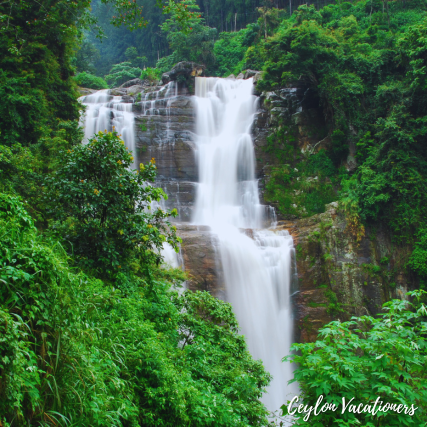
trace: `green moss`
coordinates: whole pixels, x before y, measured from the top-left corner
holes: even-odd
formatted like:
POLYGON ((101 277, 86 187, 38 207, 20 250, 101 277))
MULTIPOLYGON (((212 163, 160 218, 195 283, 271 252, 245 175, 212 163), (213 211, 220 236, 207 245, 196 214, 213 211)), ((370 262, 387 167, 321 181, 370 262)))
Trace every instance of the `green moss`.
POLYGON ((284 216, 306 217, 325 212, 325 205, 334 201, 337 197, 331 178, 336 172, 332 162, 324 150, 303 160, 293 145, 288 142, 293 142, 294 134, 288 128, 282 127, 280 131, 273 134, 267 139, 268 143, 265 151, 274 155, 277 160, 286 164, 273 167, 266 183, 265 201, 277 203, 279 211, 284 216))
POLYGON ((308 334, 311 334, 313 330, 313 325, 311 321, 310 320, 308 315, 306 315, 302 320, 302 324, 301 329, 306 330, 308 334))
POLYGON ((331 289, 327 289, 324 294, 326 298, 327 298, 329 302, 328 306, 327 311, 328 314, 334 317, 343 312, 344 312, 344 309, 342 308, 342 304, 338 302, 338 298, 335 292, 334 293, 331 289))
POLYGON ((312 308, 322 307, 326 307, 327 305, 324 303, 317 303, 313 301, 311 301, 307 303, 307 307, 308 306, 312 308))

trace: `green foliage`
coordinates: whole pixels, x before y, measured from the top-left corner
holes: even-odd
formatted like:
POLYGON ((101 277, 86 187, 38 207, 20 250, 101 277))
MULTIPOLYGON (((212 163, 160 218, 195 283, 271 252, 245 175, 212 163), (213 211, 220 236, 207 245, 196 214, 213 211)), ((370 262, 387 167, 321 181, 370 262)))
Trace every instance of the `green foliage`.
POLYGON ((415 244, 415 247, 409 259, 408 265, 410 269, 418 274, 421 278, 427 278, 427 229, 420 229, 417 234, 418 238, 415 244))
POLYGON ((128 271, 135 255, 143 264, 161 261, 158 251, 165 241, 175 247, 178 241, 174 230, 165 219, 170 215, 176 215, 176 210, 167 213, 158 207, 153 213, 148 210, 150 202, 158 200, 162 197, 167 197, 162 190, 145 184, 154 180, 156 168, 154 158, 147 166, 140 165, 140 172, 128 170, 134 159, 116 132, 108 133, 100 132, 85 145, 79 145, 63 154, 63 165, 51 176, 46 178, 46 186, 48 190, 47 203, 50 207, 51 216, 59 221, 66 240, 70 242, 75 259, 83 265, 98 270, 100 276, 111 277, 122 271, 128 271))
POLYGON ((365 223, 383 221, 390 227, 394 240, 411 242, 417 228, 424 228, 427 222, 426 193, 423 188, 427 177, 427 153, 425 144, 427 108, 425 92, 427 88, 425 70, 426 6, 424 2, 412 3, 406 7, 400 2, 363 1, 329 5, 317 12, 313 6, 300 6, 291 19, 282 22, 274 35, 248 49, 245 59, 260 57, 258 63, 265 63, 263 78, 258 84, 259 90, 270 90, 300 81, 319 99, 318 106, 323 109, 328 129, 327 154, 337 169, 348 159, 349 147, 357 147, 356 158, 359 164, 351 180, 342 184, 341 199, 354 200, 346 206, 357 206, 358 212, 351 213, 353 219, 365 223), (351 195, 345 192, 351 188, 351 195))
POLYGON ((149 67, 142 71, 140 78, 143 80, 148 80, 153 83, 156 82, 160 79, 161 75, 161 74, 160 70, 156 68, 151 68, 149 67))
MULTIPOLYGON (((179 19, 180 10, 174 9, 169 9, 170 16, 161 26, 162 31, 166 34, 169 45, 173 52, 170 56, 157 63, 156 68, 160 68, 162 72, 170 70, 172 64, 182 61, 192 61, 203 64, 209 67, 214 63, 214 56, 213 51, 214 43, 214 39, 217 33, 216 29, 204 25, 204 20, 199 13, 199 7, 194 0, 185 0, 179 3, 184 9, 188 10, 191 15, 186 23, 190 31, 182 31, 182 25, 179 19), (164 68, 167 64, 167 69, 164 68)), ((174 4, 173 0, 170 0, 169 5, 174 4)))
MULTIPOLYGON (((384 311, 376 318, 364 316, 343 323, 339 321, 331 322, 320 330, 317 341, 313 343, 294 344, 291 349, 299 353, 283 358, 299 365, 294 372, 294 381, 298 381, 305 405, 314 406, 319 396, 324 395, 324 402, 334 403, 339 407, 337 411, 320 412, 317 416, 312 415, 307 421, 302 420, 305 415, 298 416, 295 425, 318 427, 337 425, 341 427, 359 425, 373 427, 378 425, 397 426, 422 426, 427 420, 425 405, 427 394, 425 384, 427 376, 427 368, 425 362, 427 351, 425 340, 427 310, 422 300, 427 294, 422 291, 416 291, 409 294, 414 300, 413 304, 403 300, 396 300, 386 303, 383 307, 384 311), (353 403, 373 406, 377 398, 384 403, 419 407, 414 415, 383 410, 374 415, 366 412, 359 415, 348 410, 342 413, 342 401, 344 397, 348 403, 354 397, 353 403)), ((284 413, 287 414, 287 407, 283 406, 284 413)))
POLYGON ((77 71, 81 73, 84 72, 91 74, 96 74, 96 69, 95 64, 100 58, 100 54, 98 49, 92 43, 85 39, 83 39, 79 44, 78 49, 75 55, 75 59, 74 61, 77 71))
POLYGON ((326 150, 322 149, 319 152, 312 155, 308 158, 307 172, 313 174, 318 173, 325 177, 331 177, 336 175, 337 171, 333 163, 326 150))
POLYGON ((281 130, 268 137, 265 152, 273 156, 281 165, 271 167, 269 177, 266 183, 265 201, 278 203, 278 209, 282 215, 289 216, 305 217, 324 212, 325 205, 338 199, 331 180, 337 172, 330 157, 324 149, 305 158, 300 155, 295 147, 295 138, 294 129, 282 126, 281 130))
POLYGON ((95 89, 107 89, 108 85, 104 79, 85 72, 82 72, 75 76, 74 79, 77 85, 81 87, 95 89))
POLYGON ((214 50, 216 64, 215 68, 218 75, 221 76, 226 77, 231 74, 239 74, 243 67, 242 61, 247 49, 246 43, 253 37, 252 26, 249 30, 244 29, 236 33, 221 33, 219 40, 215 41, 214 50), (249 31, 250 35, 246 37, 249 31))
POLYGON ((127 48, 124 54, 126 58, 127 61, 130 62, 133 67, 139 67, 143 65, 146 62, 147 58, 138 56, 138 52, 136 48, 134 47, 130 47, 128 48, 127 48))
POLYGON ((111 426, 227 426, 266 425, 266 411, 259 399, 270 378, 259 362, 253 361, 241 336, 230 305, 202 292, 184 292, 181 296, 165 282, 183 275, 150 266, 154 280, 152 285, 145 276, 129 276, 126 292, 70 268, 65 252, 59 243, 37 233, 19 198, 2 194, 0 198, 0 283, 0 421, 5 426, 34 424, 48 426, 104 426, 107 419, 111 426))
POLYGON ((277 202, 279 210, 283 215, 290 216, 305 217, 324 212, 326 204, 330 203, 336 199, 336 194, 331 183, 320 177, 307 176, 306 172, 298 170, 294 171, 288 166, 273 167, 270 176, 266 186, 265 201, 277 202))
POLYGON ((108 75, 105 76, 105 80, 109 83, 111 88, 119 86, 129 80, 135 79, 140 77, 142 70, 138 67, 133 67, 130 62, 124 62, 119 64, 115 64, 111 69, 108 75))

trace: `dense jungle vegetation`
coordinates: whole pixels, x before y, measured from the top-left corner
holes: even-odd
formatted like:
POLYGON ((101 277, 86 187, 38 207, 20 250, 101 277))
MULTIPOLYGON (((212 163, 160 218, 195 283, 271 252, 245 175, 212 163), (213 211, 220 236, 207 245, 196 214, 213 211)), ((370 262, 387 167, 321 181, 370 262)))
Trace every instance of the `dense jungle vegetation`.
MULTIPOLYGON (((267 426, 267 411, 259 400, 270 378, 260 362, 252 360, 230 306, 204 292, 179 292, 186 275, 163 264, 159 251, 165 241, 177 249, 176 229, 166 220, 177 212, 145 209, 146 204, 164 195, 161 190, 145 185, 156 176, 155 159, 137 171, 128 170, 133 161, 116 132, 95 134, 89 144, 82 146, 77 85, 97 89, 117 86, 136 76, 154 82, 180 60, 205 64, 209 76, 226 76, 250 69, 264 71, 256 87, 267 92, 297 83, 311 90, 324 116, 323 136, 327 141, 319 152, 305 158, 294 150, 291 131, 272 134, 270 148, 284 163, 275 169, 267 193, 285 213, 291 209, 287 195, 297 177, 319 175, 318 198, 301 199, 308 215, 321 211, 323 203, 339 199, 357 236, 363 233, 364 227, 386 224, 394 240, 411 248, 406 265, 421 289, 427 284, 427 141, 427 3, 423 0, 368 0, 300 5, 296 2, 244 0, 162 1, 136 0, 0 0, 0 289, 0 426, 267 426), (358 167, 346 169, 350 148, 358 167)), ((335 401, 346 395, 368 403, 380 395, 392 403, 412 403, 420 408, 414 417, 386 412, 374 417, 320 415, 313 424, 298 420, 299 425, 328 426, 420 426, 426 423, 427 314, 423 290, 411 293, 412 304, 396 301, 385 304, 383 316, 327 325, 316 343, 295 345, 296 375, 305 401, 312 405, 321 393, 335 401)))

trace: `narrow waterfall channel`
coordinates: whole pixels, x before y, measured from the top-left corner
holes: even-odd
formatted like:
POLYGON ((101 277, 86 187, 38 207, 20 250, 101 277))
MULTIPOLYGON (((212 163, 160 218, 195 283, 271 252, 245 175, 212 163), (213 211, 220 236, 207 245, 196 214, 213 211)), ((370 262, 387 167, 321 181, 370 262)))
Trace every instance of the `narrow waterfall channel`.
MULTIPOLYGON (((297 393, 297 386, 286 384, 292 377, 292 367, 280 361, 289 351, 292 340, 293 328, 291 294, 294 249, 292 237, 285 230, 275 230, 275 223, 270 209, 260 203, 255 168, 254 148, 251 136, 251 129, 257 108, 257 97, 253 95, 253 81, 196 77, 196 94, 193 98, 196 122, 194 140, 199 173, 192 223, 196 225, 209 226, 212 233, 219 241, 219 261, 222 266, 226 290, 226 299, 232 304, 241 328, 241 332, 246 338, 251 354, 257 359, 262 359, 265 367, 274 377, 262 400, 270 411, 276 411, 297 393)), ((142 97, 139 110, 134 108, 133 100, 128 96, 112 96, 108 90, 98 92, 80 99, 87 110, 81 121, 85 131, 85 142, 98 131, 111 130, 114 125, 137 160, 135 136, 135 111, 140 111, 139 115, 146 117, 161 116, 167 118, 166 139, 174 138, 169 129, 171 103, 178 99, 178 88, 174 81, 160 89, 147 93, 142 97)), ((179 262, 171 248, 165 247, 163 252, 166 262, 177 268, 179 262)))
MULTIPOLYGON (((109 94, 109 90, 102 90, 93 94, 80 98, 80 101, 87 107, 82 121, 84 122, 84 138, 83 142, 87 143, 89 139, 93 137, 95 133, 106 130, 111 131, 113 127, 120 134, 128 149, 132 151, 134 159, 136 159, 134 124, 134 115, 132 112, 132 107, 133 103, 128 102, 124 102, 122 96, 113 96, 109 94)), ((133 168, 136 167, 134 162, 133 168)))
POLYGON ((289 351, 292 340, 292 310, 290 296, 292 277, 292 263, 293 239, 286 231, 274 231, 274 223, 271 229, 262 229, 265 219, 265 207, 260 204, 255 169, 254 149, 250 133, 257 105, 257 99, 253 94, 253 79, 239 80, 212 78, 196 78, 195 112, 196 116, 196 142, 200 181, 197 192, 194 219, 194 223, 211 227, 213 233, 217 235, 220 243, 220 253, 225 279, 227 300, 231 302, 252 355, 257 359, 262 359, 266 368, 274 377, 262 400, 270 411, 277 411, 288 399, 293 397, 297 390, 296 386, 286 384, 292 377, 292 367, 280 361, 289 351))

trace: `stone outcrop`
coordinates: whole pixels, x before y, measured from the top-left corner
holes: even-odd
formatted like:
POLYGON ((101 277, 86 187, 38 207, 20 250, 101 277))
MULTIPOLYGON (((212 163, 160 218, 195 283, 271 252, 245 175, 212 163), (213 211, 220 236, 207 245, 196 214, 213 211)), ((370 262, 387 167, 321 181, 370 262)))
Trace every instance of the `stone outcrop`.
POLYGON ((136 78, 131 80, 130 80, 122 84, 119 88, 128 88, 132 86, 143 86, 145 82, 146 81, 138 78, 136 78))
MULTIPOLYGON (((288 229, 294 237, 299 284, 295 297, 297 339, 304 342, 315 340, 318 329, 333 319, 347 320, 353 315, 376 314, 385 301, 393 297, 404 297, 409 279, 405 276, 403 262, 405 248, 394 247, 384 229, 367 230, 359 241, 348 226, 345 214, 336 203, 328 204, 325 212, 311 217, 279 221, 279 228, 288 229)), ((148 85, 141 81, 123 85, 117 92, 134 101, 136 146, 138 163, 146 163, 154 156, 158 170, 157 185, 163 188, 169 196, 165 206, 178 209, 178 235, 183 239, 182 254, 186 268, 190 276, 188 287, 193 290, 207 290, 219 298, 225 298, 224 282, 218 260, 218 243, 207 227, 198 227, 190 225, 198 178, 193 132, 195 123, 193 105, 186 82, 203 73, 202 67, 192 63, 180 63, 170 72, 163 75, 162 81, 177 93, 173 96, 167 96, 165 87, 148 85)), ((322 147, 328 147, 330 141, 325 133, 325 122, 314 95, 302 85, 295 85, 262 94, 259 99, 259 107, 252 130, 257 161, 256 170, 261 187, 269 175, 272 167, 285 163, 292 163, 293 159, 279 158, 271 147, 271 136, 280 131, 283 139, 289 138, 300 153, 312 152, 322 147)), ((261 78, 261 73, 251 70, 247 70, 236 78, 261 78)))
POLYGON ((85 96, 90 95, 96 92, 97 90, 92 89, 88 88, 78 87, 78 91, 81 96, 85 96))
POLYGON ((334 319, 349 320, 351 316, 374 315, 380 312, 383 303, 393 298, 403 298, 408 289, 409 278, 405 274, 402 259, 406 248, 397 246, 392 243, 385 229, 367 230, 362 237, 357 238, 353 230, 349 229, 345 214, 336 201, 326 206, 326 212, 311 217, 292 221, 281 221, 278 226, 289 230, 294 238, 299 283, 295 301, 298 340, 303 342, 314 341, 320 327, 334 319))
POLYGON ((172 81, 177 81, 180 75, 185 80, 192 78, 204 76, 205 66, 192 62, 183 61, 177 64, 168 72, 163 74, 161 78, 164 85, 172 81))
POLYGON ((218 260, 218 241, 215 236, 210 231, 209 227, 203 226, 195 226, 182 224, 177 227, 177 232, 182 239, 182 250, 185 268, 188 273, 190 278, 187 282, 187 287, 193 291, 200 290, 204 290, 209 292, 216 297, 221 299, 225 299, 225 288, 221 266, 218 260))

